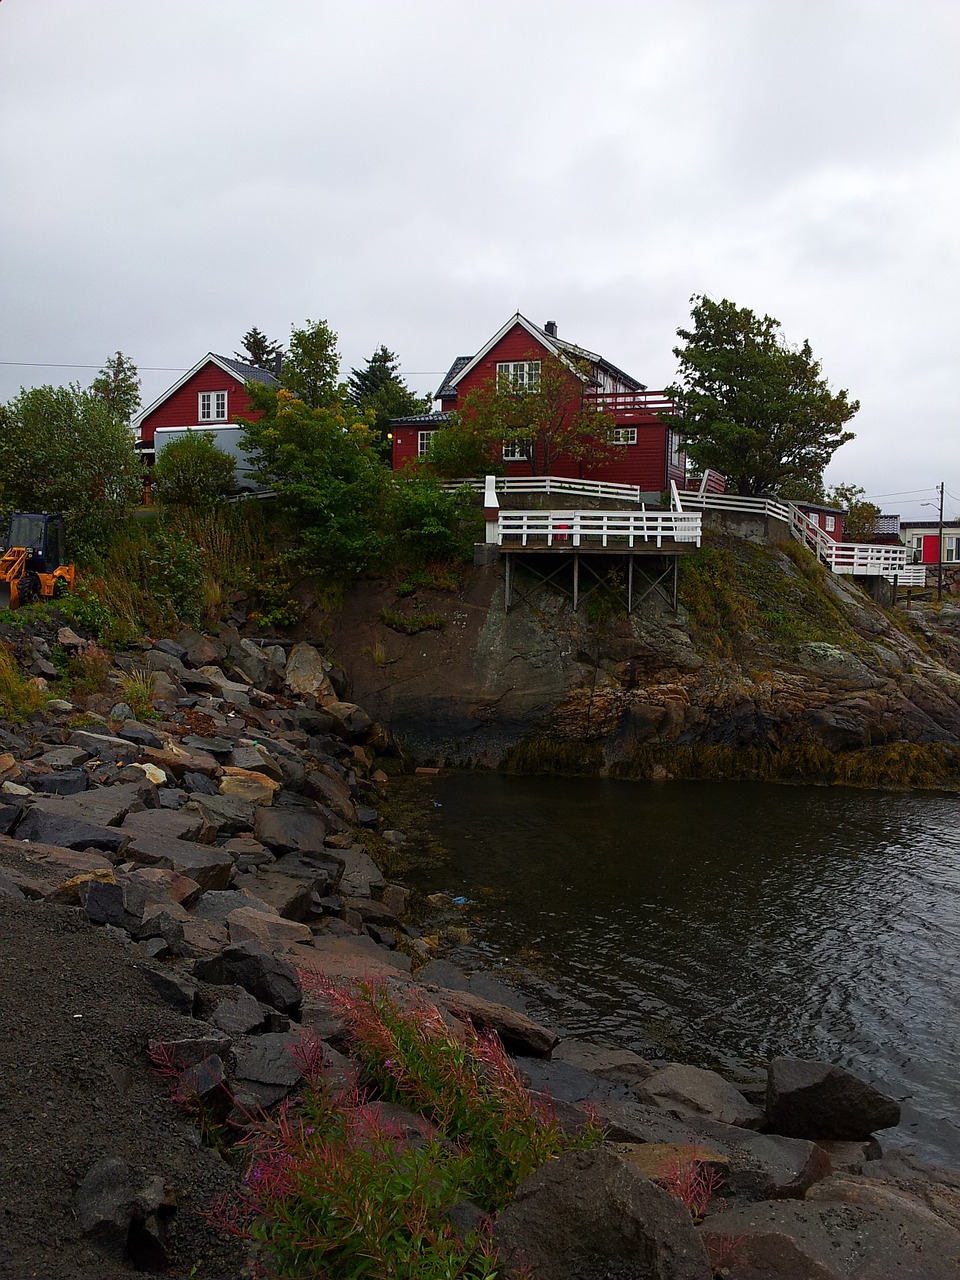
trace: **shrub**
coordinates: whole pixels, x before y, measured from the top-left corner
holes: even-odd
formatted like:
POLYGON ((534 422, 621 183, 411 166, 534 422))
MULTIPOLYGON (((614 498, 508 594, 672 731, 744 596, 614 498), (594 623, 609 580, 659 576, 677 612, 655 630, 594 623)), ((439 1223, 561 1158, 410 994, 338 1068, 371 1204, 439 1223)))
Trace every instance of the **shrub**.
POLYGON ((167 602, 181 621, 194 624, 200 622, 204 601, 204 553, 202 548, 190 537, 173 528, 156 527, 152 540, 143 550, 142 557, 147 589, 155 598, 167 602))
POLYGON ((218 506, 226 495, 236 487, 236 475, 234 459, 218 447, 211 437, 204 432, 190 431, 182 437, 166 445, 159 453, 153 471, 153 491, 156 501, 162 506, 183 506, 199 512, 208 511, 218 506))
POLYGON ((396 610, 384 607, 380 615, 382 621, 393 630, 408 635, 416 635, 428 629, 443 630, 446 624, 446 620, 442 614, 423 611, 417 611, 411 614, 403 614, 396 610))
POLYGON ((35 685, 21 673, 13 655, 9 649, 0 644, 0 718, 14 722, 22 721, 31 713, 44 705, 48 695, 35 685))

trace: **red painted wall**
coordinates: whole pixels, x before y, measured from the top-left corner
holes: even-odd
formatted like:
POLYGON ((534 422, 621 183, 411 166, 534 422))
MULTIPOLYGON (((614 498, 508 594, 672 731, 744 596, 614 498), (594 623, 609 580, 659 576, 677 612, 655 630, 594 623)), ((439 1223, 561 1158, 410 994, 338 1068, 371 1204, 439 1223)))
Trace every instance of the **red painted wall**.
MULTIPOLYGON (((227 391, 227 417, 224 421, 229 424, 237 414, 247 415, 250 411, 250 401, 242 381, 224 371, 212 361, 208 363, 172 395, 141 421, 141 440, 145 446, 152 448, 156 427, 179 427, 203 425, 216 425, 212 422, 200 423, 198 394, 205 391, 227 391)), ((250 413, 250 417, 260 417, 259 413, 250 413)))
MULTIPOLYGON (((668 430, 654 413, 634 410, 619 415, 616 421, 637 429, 637 444, 613 446, 608 456, 600 462, 584 464, 575 459, 561 459, 553 469, 553 474, 569 478, 581 478, 636 485, 645 491, 659 492, 668 487, 669 477, 682 484, 683 468, 667 468, 668 430)), ((499 362, 544 358, 550 353, 518 322, 459 383, 455 400, 446 399, 441 403, 444 410, 461 407, 471 391, 496 378, 496 367, 499 362)), ((405 465, 417 456, 419 429, 414 427, 394 427, 393 464, 395 468, 405 465)), ((571 406, 579 406, 582 388, 580 380, 570 374, 571 406)), ((507 474, 513 476, 529 475, 530 470, 526 463, 507 463, 507 474)))

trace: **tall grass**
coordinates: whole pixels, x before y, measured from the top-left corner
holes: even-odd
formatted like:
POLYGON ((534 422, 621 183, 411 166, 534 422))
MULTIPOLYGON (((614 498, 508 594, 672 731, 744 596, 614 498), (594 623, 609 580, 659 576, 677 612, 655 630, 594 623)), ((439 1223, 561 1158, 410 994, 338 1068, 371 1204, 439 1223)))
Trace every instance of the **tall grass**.
POLYGON ((33 684, 20 672, 15 658, 8 648, 0 643, 0 719, 7 720, 15 723, 23 720, 31 713, 44 705, 49 695, 33 684))

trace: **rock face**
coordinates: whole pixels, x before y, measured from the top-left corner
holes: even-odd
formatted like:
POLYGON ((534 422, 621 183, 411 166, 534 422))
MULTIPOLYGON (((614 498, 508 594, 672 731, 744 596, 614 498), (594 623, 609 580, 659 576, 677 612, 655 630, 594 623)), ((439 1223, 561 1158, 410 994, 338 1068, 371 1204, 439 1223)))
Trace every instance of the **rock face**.
POLYGON ((603 1149, 586 1152, 569 1152, 541 1168, 522 1183, 511 1205, 498 1216, 493 1240, 509 1264, 528 1265, 538 1280, 567 1280, 571 1277, 596 1280, 609 1276, 622 1280, 709 1280, 712 1274, 705 1251, 689 1215, 678 1202, 629 1164, 603 1149))
MULTIPOLYGON (((524 582, 524 600, 505 613, 501 578, 496 567, 468 572, 459 593, 422 592, 422 605, 446 617, 446 627, 409 637, 388 633, 383 642, 387 661, 374 661, 368 642, 382 608, 397 607, 392 590, 362 587, 335 622, 334 643, 339 651, 352 653, 353 697, 423 760, 495 768, 509 756, 516 765, 549 770, 555 758, 592 775, 650 776, 649 752, 669 777, 674 749, 720 748, 823 753, 878 749, 898 743, 954 745, 960 733, 960 636, 948 609, 945 618, 912 610, 899 623, 872 603, 855 583, 834 575, 815 586, 775 547, 751 549, 762 561, 731 565, 731 584, 743 584, 758 567, 783 599, 745 599, 745 610, 757 623, 736 633, 723 634, 682 610, 677 614, 658 596, 648 596, 632 616, 592 624, 585 609, 573 613, 569 600, 534 582, 524 582), (762 619, 776 615, 791 622, 771 629, 762 619), (918 643, 914 628, 929 632, 918 643)), ((721 544, 721 552, 740 555, 746 545, 733 538, 721 544)), ((955 755, 946 778, 960 784, 960 765, 955 755)))
POLYGON ((790 1136, 815 1139, 858 1140, 869 1138, 873 1132, 897 1125, 900 1119, 900 1106, 895 1100, 840 1067, 788 1058, 776 1058, 768 1068, 767 1113, 770 1125, 778 1132, 790 1136))

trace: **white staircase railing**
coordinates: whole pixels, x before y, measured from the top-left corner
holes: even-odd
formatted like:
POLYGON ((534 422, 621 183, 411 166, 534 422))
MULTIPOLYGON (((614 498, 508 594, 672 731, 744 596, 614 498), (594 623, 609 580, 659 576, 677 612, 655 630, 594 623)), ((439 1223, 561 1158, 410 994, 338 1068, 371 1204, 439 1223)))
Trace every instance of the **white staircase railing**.
POLYGON ((659 549, 664 541, 700 545, 702 520, 701 512, 666 511, 530 511, 500 510, 497 521, 496 538, 498 545, 526 547, 533 543, 564 549, 633 547, 639 542, 653 543, 659 549))

